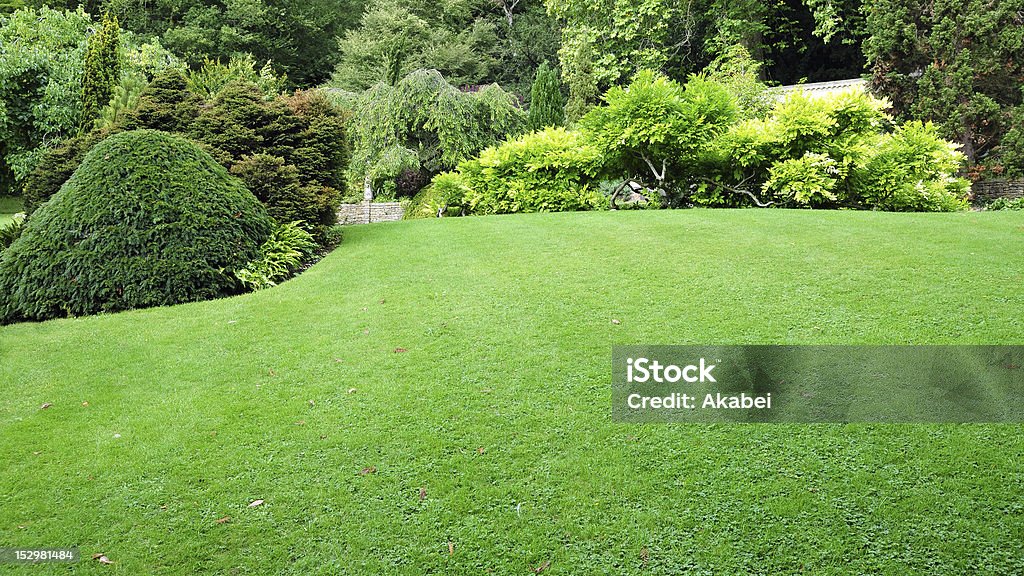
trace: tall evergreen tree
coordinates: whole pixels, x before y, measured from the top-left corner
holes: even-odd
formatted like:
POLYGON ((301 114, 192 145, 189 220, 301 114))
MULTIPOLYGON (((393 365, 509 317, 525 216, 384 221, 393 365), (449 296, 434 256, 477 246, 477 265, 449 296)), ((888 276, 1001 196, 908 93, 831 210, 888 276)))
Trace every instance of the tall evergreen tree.
POLYGON ((530 106, 528 118, 528 129, 537 130, 550 126, 563 126, 565 118, 564 113, 565 102, 561 89, 561 84, 557 70, 549 66, 545 61, 538 67, 531 90, 530 106))
POLYGON ((81 126, 85 127, 89 126, 111 99, 114 88, 120 79, 120 63, 119 59, 120 31, 117 19, 105 14, 100 27, 89 39, 84 64, 81 126))

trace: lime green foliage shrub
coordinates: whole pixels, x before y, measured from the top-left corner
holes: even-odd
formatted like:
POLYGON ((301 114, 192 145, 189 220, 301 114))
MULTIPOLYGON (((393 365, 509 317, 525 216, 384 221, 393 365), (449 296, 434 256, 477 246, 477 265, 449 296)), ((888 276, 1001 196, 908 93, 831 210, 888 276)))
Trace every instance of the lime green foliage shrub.
POLYGON ((435 176, 429 185, 422 190, 414 197, 406 208, 404 214, 404 219, 434 218, 455 212, 451 215, 460 215, 464 212, 462 206, 469 190, 462 175, 457 172, 444 172, 435 176))
POLYGON ((734 179, 740 179, 767 171, 775 162, 799 158, 808 152, 828 154, 841 163, 850 163, 863 151, 862 142, 880 134, 892 123, 883 111, 887 103, 862 92, 854 91, 825 98, 812 98, 799 93, 791 94, 766 117, 749 119, 734 124, 715 141, 713 154, 717 154, 716 162, 730 167, 734 179))
POLYGON ((271 233, 272 223, 259 201, 209 155, 184 138, 148 129, 115 134, 93 148, 59 193, 34 214, 20 238, 0 255, 0 322, 34 320, 108 312, 208 299, 239 292, 239 287, 233 273, 258 256, 259 248, 271 233))
POLYGON ((812 206, 820 206, 837 200, 836 188, 839 182, 839 171, 836 161, 825 154, 807 152, 802 157, 790 159, 775 163, 770 169, 768 180, 764 186, 765 191, 791 200, 801 205, 812 206))
POLYGON ((715 137, 733 123, 737 115, 736 104, 723 86, 696 75, 683 86, 653 71, 640 71, 627 87, 612 87, 604 96, 606 105, 594 108, 580 121, 588 142, 604 154, 606 172, 620 178, 634 178, 663 193, 685 181, 686 177, 694 171, 694 160, 707 149, 715 137))
MULTIPOLYGON (((605 94, 605 105, 594 108, 580 121, 580 131, 551 130, 533 133, 484 150, 477 158, 460 163, 457 173, 434 180, 436 185, 415 200, 410 218, 438 215, 457 207, 457 213, 482 214, 527 211, 595 209, 615 203, 618 195, 631 190, 645 198, 627 201, 630 206, 762 206, 932 211, 965 209, 969 184, 956 176, 965 158, 930 125, 907 124, 894 130, 892 118, 885 113, 887 103, 859 90, 819 99, 794 92, 763 117, 750 117, 758 108, 756 87, 750 88, 746 104, 738 104, 742 90, 701 75, 693 76, 684 86, 652 71, 640 71, 628 87, 614 87, 605 94), (600 180, 611 193, 610 202, 595 191, 600 180)), ((752 80, 740 69, 737 82, 742 87, 752 80)))
MULTIPOLYGON (((588 143, 580 132, 557 128, 548 128, 542 131, 530 133, 483 151, 478 158, 461 163, 458 171, 464 190, 461 203, 468 214, 480 214, 588 210, 608 208, 608 199, 594 186, 601 167, 602 156, 596 147, 588 143)), ((447 189, 456 188, 456 184, 441 179, 447 189)))
POLYGON ((880 139, 862 165, 858 167, 852 179, 852 195, 857 202, 879 209, 894 211, 954 211, 968 208, 969 181, 954 175, 965 159, 956 145, 942 139, 935 125, 913 121, 898 128, 880 139))
POLYGON ((275 226, 269 237, 260 247, 258 257, 236 272, 235 277, 249 290, 258 290, 272 287, 292 276, 300 267, 317 249, 317 243, 311 235, 301 227, 301 222, 296 221, 275 226))
POLYGON ((954 145, 941 139, 933 127, 920 124, 909 124, 892 131, 893 121, 884 111, 888 104, 859 90, 815 99, 799 93, 791 94, 765 118, 744 120, 733 125, 718 138, 703 158, 707 175, 694 185, 688 201, 698 205, 721 206, 768 205, 795 207, 836 208, 841 207, 907 211, 959 210, 966 207, 967 181, 955 177, 964 160, 954 145))

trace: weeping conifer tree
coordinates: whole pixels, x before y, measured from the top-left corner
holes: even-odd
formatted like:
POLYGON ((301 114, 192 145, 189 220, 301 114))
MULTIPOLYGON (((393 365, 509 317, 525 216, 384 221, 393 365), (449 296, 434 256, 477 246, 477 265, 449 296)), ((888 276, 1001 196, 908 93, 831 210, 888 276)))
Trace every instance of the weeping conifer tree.
POLYGON ((452 85, 436 70, 418 70, 409 74, 393 86, 381 82, 354 99, 352 120, 353 154, 349 177, 363 186, 365 198, 415 194, 420 186, 410 186, 408 190, 399 190, 397 178, 414 174, 418 182, 428 182, 434 174, 453 169, 462 161, 510 136, 522 133, 525 117, 514 96, 495 84, 485 86, 475 91, 463 91, 452 85))

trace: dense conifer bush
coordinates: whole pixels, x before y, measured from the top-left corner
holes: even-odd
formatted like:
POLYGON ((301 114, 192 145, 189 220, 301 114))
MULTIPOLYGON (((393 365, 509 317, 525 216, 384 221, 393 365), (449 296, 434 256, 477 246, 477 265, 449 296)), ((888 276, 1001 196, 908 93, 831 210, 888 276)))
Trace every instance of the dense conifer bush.
POLYGON ((20 320, 36 320, 164 305, 215 298, 239 292, 240 286, 233 273, 258 256, 260 247, 272 230, 272 221, 256 198, 209 155, 184 138, 152 130, 138 130, 113 135, 94 147, 60 191, 34 214, 20 238, 0 256, 0 324, 20 320))
POLYGON ((279 223, 299 221, 324 244, 327 228, 335 222, 349 157, 345 115, 319 91, 300 91, 290 96, 280 96, 268 99, 266 92, 253 82, 238 80, 221 87, 212 99, 205 100, 190 91, 186 77, 180 71, 172 70, 156 78, 142 93, 134 110, 126 114, 123 124, 82 134, 47 152, 25 183, 26 210, 29 214, 56 192, 78 166, 89 149, 110 134, 127 130, 148 128, 186 135, 220 163, 241 178, 279 223))

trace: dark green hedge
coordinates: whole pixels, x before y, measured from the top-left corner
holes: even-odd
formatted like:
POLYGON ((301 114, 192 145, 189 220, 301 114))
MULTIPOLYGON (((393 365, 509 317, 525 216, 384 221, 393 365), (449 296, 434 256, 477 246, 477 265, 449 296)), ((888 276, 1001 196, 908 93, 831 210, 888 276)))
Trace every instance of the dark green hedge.
POLYGON ((208 154, 185 138, 153 130, 139 130, 113 135, 92 148, 76 171, 55 196, 37 210, 20 238, 0 256, 0 324, 173 304, 225 296, 240 291, 232 273, 254 258, 271 231, 272 221, 258 200, 208 154))

